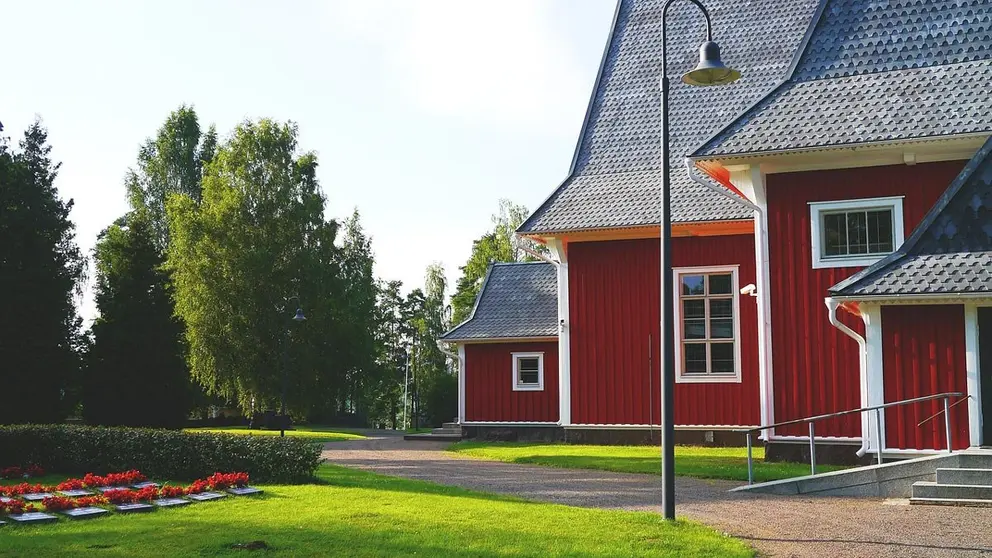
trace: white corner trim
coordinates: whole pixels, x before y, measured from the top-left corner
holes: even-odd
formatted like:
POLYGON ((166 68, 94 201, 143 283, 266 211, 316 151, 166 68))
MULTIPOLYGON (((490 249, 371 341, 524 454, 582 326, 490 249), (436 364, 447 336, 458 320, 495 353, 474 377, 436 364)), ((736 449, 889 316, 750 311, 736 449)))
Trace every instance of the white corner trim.
POLYGON ((544 352, 511 352, 513 373, 512 376, 512 385, 513 391, 544 391, 544 352), (519 382, 519 376, 518 363, 521 358, 538 358, 538 384, 522 385, 519 382))
POLYGON ((883 254, 831 257, 827 257, 822 254, 822 233, 821 214, 836 211, 847 211, 863 209, 892 208, 893 214, 892 222, 893 226, 893 251, 898 250, 904 242, 905 228, 903 214, 903 196, 884 197, 818 202, 808 202, 810 213, 810 223, 812 258, 812 269, 819 269, 845 267, 866 267, 885 257, 889 253, 883 254))
MULTIPOLYGON (((755 279, 757 312, 758 365, 760 424, 774 424, 773 369, 769 244, 765 174, 760 165, 754 165, 731 171, 731 181, 739 190, 745 194, 758 209, 754 212, 755 267, 756 275, 755 279)), ((774 429, 762 431, 759 435, 760 440, 774 434, 774 429)))
MULTIPOLYGON (((884 405, 884 372, 881 305, 865 304, 860 308, 866 327, 866 372, 867 406, 884 405)), ((868 433, 869 437, 867 445, 872 451, 878 451, 876 440, 876 420, 874 412, 863 413, 868 421, 868 433)), ((883 452, 887 451, 885 413, 881 411, 880 415, 881 433, 881 448, 883 452)))
POLYGON ((466 416, 466 370, 465 345, 462 343, 457 344, 458 364, 458 422, 461 424, 465 422, 466 416))
POLYGON ((559 393, 559 422, 563 425, 571 425, 570 382, 570 327, 569 304, 569 283, 567 249, 559 239, 550 239, 548 245, 557 259, 558 301, 559 332, 558 339, 559 393))
POLYGON ((726 266, 687 267, 673 268, 672 276, 674 295, 675 371, 675 383, 741 383, 741 346, 740 321, 739 265, 728 265, 726 266), (731 295, 733 303, 734 352, 735 374, 723 376, 716 375, 694 376, 683 375, 683 357, 682 353, 683 341, 681 317, 680 275, 696 274, 725 273, 731 273, 731 295))
POLYGON ((990 440, 982 440, 983 419, 982 414, 980 362, 980 347, 978 327, 978 305, 970 304, 964 306, 967 387, 968 403, 969 430, 970 446, 975 447, 985 444, 992 443, 990 440))

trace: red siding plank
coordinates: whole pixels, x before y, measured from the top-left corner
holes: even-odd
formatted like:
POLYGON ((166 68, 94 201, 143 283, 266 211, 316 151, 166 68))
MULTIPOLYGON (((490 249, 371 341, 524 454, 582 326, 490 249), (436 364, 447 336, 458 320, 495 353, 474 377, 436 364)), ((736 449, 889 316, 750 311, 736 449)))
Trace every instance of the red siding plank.
MULTIPOLYGON (((767 175, 772 340, 774 420, 785 421, 812 415, 861 407, 858 345, 829 324, 823 300, 829 288, 862 268, 812 269, 809 203, 813 202, 902 195, 905 232, 907 237, 963 166, 964 161, 776 174, 767 175)), ((817 435, 828 436, 860 437, 860 419, 856 414, 817 423, 817 435)), ((844 312, 838 312, 841 321, 863 335, 863 322, 844 312)), ((807 435, 805 425, 777 430, 778 435, 807 435)))
MULTIPOLYGON (((960 305, 917 306, 882 306, 883 376, 885 403, 953 391, 967 392, 964 307, 960 305)), ((886 446, 904 449, 945 449, 946 443, 943 416, 938 416, 922 426, 916 425, 944 409, 942 399, 886 409, 885 417, 886 446)), ((951 409, 951 429, 955 449, 964 449, 970 445, 967 404, 962 403, 951 409)))
MULTIPOLYGON (((620 241, 572 243, 568 245, 570 306, 572 422, 578 424, 657 424, 660 419, 659 379, 660 309, 660 247, 658 238, 620 241), (651 339, 651 369, 649 373, 649 335, 651 339)), ((760 421, 756 320, 756 298, 740 296, 742 383, 676 384, 676 425, 757 425, 760 421)), ((673 240, 673 266, 678 267, 739 265, 739 286, 755 283, 754 243, 751 235, 677 238, 673 240)))
POLYGON ((465 344, 465 373, 466 421, 517 422, 557 422, 559 415, 559 389, 558 342, 526 343, 465 344), (512 352, 544 352, 544 391, 513 391, 512 352))

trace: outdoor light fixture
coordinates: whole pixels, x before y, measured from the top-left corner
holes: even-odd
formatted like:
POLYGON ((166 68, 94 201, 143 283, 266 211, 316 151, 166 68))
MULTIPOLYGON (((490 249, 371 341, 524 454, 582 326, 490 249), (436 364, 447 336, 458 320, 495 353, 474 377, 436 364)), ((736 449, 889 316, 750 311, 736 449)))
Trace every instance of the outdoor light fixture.
MULTIPOLYGON (((665 519, 675 520, 674 427, 675 344, 674 331, 674 294, 671 237, 671 195, 669 187, 670 162, 669 143, 668 102, 670 85, 667 73, 666 41, 667 37, 667 12, 673 0, 666 0, 662 10, 662 42, 661 113, 662 140, 661 197, 661 310, 662 357, 661 366, 662 437, 662 506, 665 519)), ((707 40, 699 48, 700 60, 696 68, 684 75, 681 80, 688 85, 699 86, 722 85, 736 81, 741 75, 739 71, 726 67, 721 60, 719 46, 713 42, 710 17, 705 7, 697 0, 690 0, 705 16, 707 40)))
POLYGON ((301 308, 298 308, 294 317, 293 318, 294 321, 299 322, 306 320, 306 318, 301 308))

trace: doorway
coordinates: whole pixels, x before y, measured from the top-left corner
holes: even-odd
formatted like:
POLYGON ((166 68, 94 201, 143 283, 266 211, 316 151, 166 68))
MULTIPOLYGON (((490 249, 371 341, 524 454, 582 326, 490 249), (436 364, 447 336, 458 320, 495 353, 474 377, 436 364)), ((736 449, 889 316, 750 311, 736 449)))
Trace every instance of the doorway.
POLYGON ((978 334, 979 370, 981 398, 982 426, 982 437, 981 444, 985 446, 992 446, 992 307, 978 308, 978 334))

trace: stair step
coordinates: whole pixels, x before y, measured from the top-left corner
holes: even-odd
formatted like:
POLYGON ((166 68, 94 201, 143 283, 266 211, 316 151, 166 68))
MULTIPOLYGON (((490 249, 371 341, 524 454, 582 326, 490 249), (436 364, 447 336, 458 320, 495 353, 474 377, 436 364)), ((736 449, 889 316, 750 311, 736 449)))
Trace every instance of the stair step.
POLYGON ((455 422, 446 422, 442 424, 442 428, 449 429, 460 429, 461 425, 459 423, 455 422))
POLYGON ((936 498, 921 498, 913 497, 908 501, 913 505, 932 505, 955 506, 980 507, 987 507, 992 508, 992 500, 972 499, 958 499, 936 498))
POLYGON ((977 486, 992 486, 992 469, 972 468, 936 468, 936 483, 943 484, 970 485, 977 486))
POLYGON ((423 433, 417 434, 408 434, 404 435, 404 440, 435 441, 445 441, 456 442, 461 440, 462 436, 460 433, 456 434, 445 434, 423 433))
POLYGON ((461 428, 436 428, 431 431, 435 434, 448 435, 462 435, 462 431, 461 428))
POLYGON ((965 500, 992 500, 992 486, 957 484, 945 484, 927 481, 917 481, 912 486, 912 498, 919 498, 946 499, 965 500))

